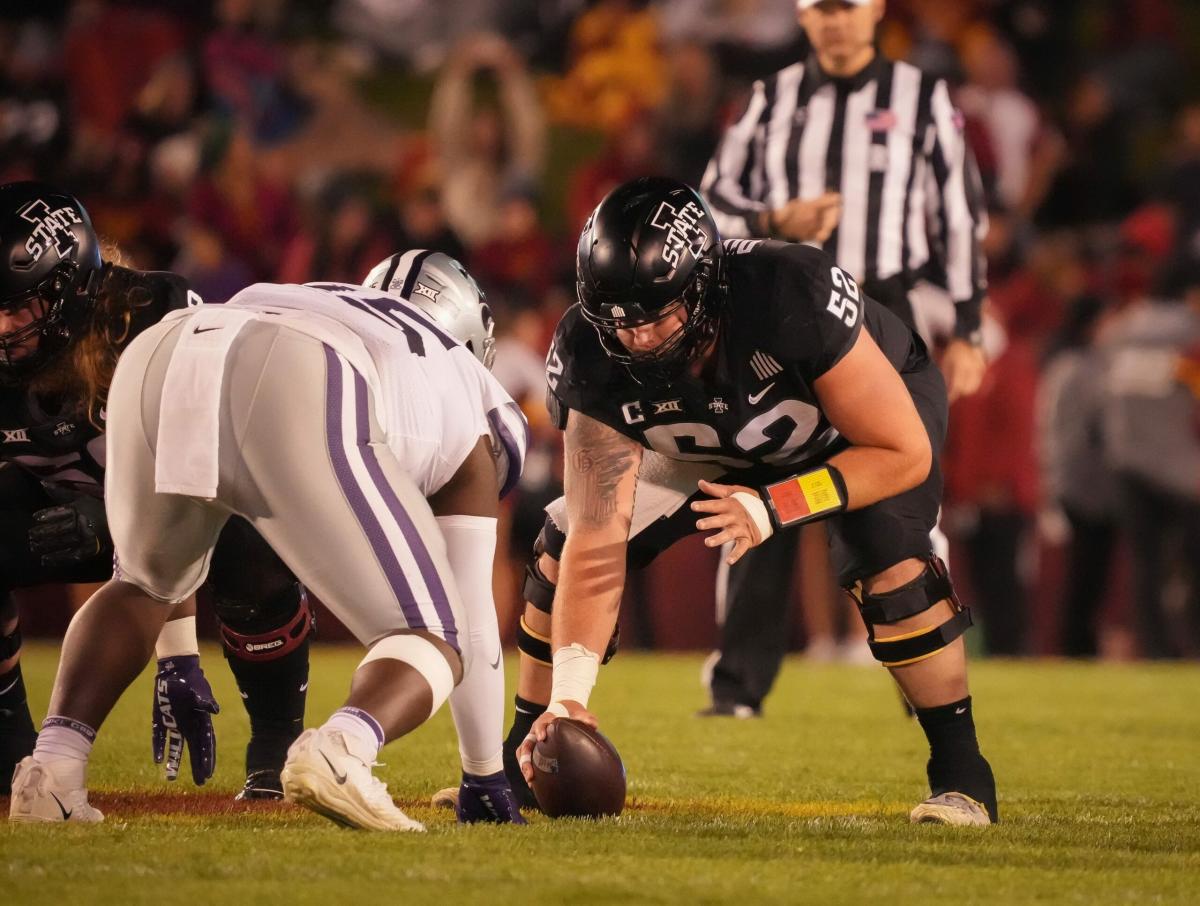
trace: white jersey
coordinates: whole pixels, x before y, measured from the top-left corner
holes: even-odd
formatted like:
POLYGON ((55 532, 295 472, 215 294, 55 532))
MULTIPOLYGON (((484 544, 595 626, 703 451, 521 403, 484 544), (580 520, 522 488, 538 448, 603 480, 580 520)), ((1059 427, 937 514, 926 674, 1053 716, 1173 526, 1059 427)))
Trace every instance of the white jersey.
POLYGON ((514 486, 521 475, 529 439, 528 425, 518 405, 473 355, 417 307, 392 294, 359 286, 324 283, 289 285, 259 283, 242 290, 221 308, 249 311, 321 340, 347 359, 369 384, 375 404, 376 414, 391 450, 427 498, 448 482, 483 435, 491 436, 502 497, 514 486))

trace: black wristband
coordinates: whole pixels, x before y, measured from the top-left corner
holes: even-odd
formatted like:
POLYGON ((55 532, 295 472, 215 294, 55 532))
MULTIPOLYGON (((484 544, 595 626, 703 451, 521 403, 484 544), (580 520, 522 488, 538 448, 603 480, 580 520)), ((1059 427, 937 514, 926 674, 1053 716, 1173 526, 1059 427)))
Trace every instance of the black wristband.
POLYGON ((822 520, 845 510, 849 501, 844 479, 839 470, 830 463, 817 468, 762 487, 760 493, 774 528, 778 530, 796 525, 822 520))

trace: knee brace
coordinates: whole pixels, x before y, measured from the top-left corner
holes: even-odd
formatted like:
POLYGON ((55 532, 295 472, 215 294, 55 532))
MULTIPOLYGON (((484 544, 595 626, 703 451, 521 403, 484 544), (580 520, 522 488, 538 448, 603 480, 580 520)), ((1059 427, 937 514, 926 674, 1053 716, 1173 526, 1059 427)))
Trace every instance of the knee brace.
POLYGON ((545 575, 540 566, 540 557, 544 551, 539 543, 535 543, 532 558, 525 568, 525 579, 522 591, 524 600, 540 611, 548 615, 552 613, 555 586, 545 575))
MULTIPOLYGON (((523 589, 524 600, 541 612, 551 615, 556 587, 545 575, 539 565, 540 555, 546 551, 540 536, 534 546, 533 556, 526 568, 526 577, 523 589)), ((517 630, 517 646, 520 652, 548 667, 552 665, 550 639, 533 631, 522 616, 517 630)), ((609 641, 601 663, 606 665, 615 655, 619 647, 620 630, 618 625, 609 641)))
POLYGON ((214 593, 214 606, 218 619, 220 633, 227 655, 244 660, 265 662, 281 658, 300 647, 314 630, 315 622, 305 589, 298 583, 293 582, 269 597, 252 603, 237 602, 214 593))
POLYGON ((517 631, 517 647, 520 652, 535 661, 548 667, 552 666, 552 658, 550 642, 549 638, 539 634, 530 629, 522 614, 517 631))
POLYGON ((860 585, 846 587, 847 591, 857 604, 868 631, 868 644, 875 658, 888 667, 897 667, 918 662, 939 653, 972 625, 970 610, 962 605, 955 593, 944 562, 935 555, 926 560, 926 569, 913 580, 898 588, 887 592, 871 594, 863 593, 860 585), (942 600, 949 600, 955 614, 942 623, 883 640, 875 640, 875 625, 892 624, 926 611, 942 600))

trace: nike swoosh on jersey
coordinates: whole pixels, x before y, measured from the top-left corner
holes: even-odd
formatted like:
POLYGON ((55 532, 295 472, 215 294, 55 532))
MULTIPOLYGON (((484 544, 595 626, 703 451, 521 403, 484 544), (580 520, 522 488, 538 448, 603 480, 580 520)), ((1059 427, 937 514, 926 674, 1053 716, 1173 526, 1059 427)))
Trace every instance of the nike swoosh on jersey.
POLYGON ((498 652, 497 657, 491 665, 491 669, 495 670, 499 668, 502 655, 502 651, 498 652))
POLYGON ((757 394, 748 394, 748 402, 752 405, 756 404, 775 386, 775 382, 771 382, 757 394))
POLYGON ((213 327, 203 328, 196 326, 193 331, 194 334, 199 334, 205 332, 210 332, 216 330, 220 330, 224 327, 213 327))

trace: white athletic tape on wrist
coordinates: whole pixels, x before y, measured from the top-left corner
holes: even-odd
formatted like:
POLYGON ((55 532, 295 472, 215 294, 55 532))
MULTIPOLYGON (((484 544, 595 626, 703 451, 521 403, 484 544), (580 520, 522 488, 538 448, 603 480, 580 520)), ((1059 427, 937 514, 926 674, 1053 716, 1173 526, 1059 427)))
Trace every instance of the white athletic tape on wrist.
POLYGON ((732 498, 738 501, 747 511, 755 525, 760 535, 759 542, 765 541, 773 534, 774 530, 767 508, 759 496, 745 491, 738 491, 731 494, 732 498))
POLYGON ((199 654, 196 630, 196 616, 188 616, 169 621, 165 624, 158 637, 155 648, 156 658, 161 659, 199 654))
POLYGON ((579 643, 569 645, 553 652, 553 682, 548 710, 560 717, 566 716, 566 710, 561 703, 565 701, 574 701, 586 707, 591 692, 597 680, 600 663, 600 656, 579 643))
POLYGON ((413 634, 399 634, 386 637, 373 645, 359 665, 359 669, 372 661, 387 659, 400 661, 414 668, 425 680, 432 691, 433 698, 430 717, 436 712, 449 696, 454 687, 454 676, 450 664, 440 650, 429 640, 413 634))

